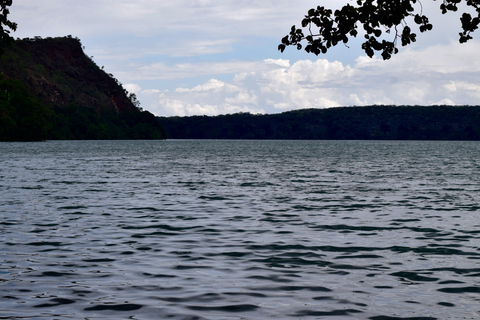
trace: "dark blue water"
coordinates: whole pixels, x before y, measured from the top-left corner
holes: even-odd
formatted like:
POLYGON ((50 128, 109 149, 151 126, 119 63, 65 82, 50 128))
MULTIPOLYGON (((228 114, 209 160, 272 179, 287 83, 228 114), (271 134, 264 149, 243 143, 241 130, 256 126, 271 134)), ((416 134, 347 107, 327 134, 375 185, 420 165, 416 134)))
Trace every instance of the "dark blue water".
POLYGON ((37 143, 1 143, 0 149, 0 319, 388 319, 480 319, 480 143, 474 142, 253 141, 68 141, 37 143))

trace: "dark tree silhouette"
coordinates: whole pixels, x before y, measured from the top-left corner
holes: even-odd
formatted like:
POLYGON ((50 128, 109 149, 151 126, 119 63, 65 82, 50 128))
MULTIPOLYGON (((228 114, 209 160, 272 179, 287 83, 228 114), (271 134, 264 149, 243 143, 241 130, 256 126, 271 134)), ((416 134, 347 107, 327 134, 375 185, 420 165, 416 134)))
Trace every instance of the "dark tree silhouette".
POLYGON ((15 31, 17 27, 17 24, 13 22, 8 20, 9 10, 8 6, 9 8, 12 4, 12 0, 0 0, 0 45, 7 43, 12 39, 10 35, 10 31, 15 31))
MULTIPOLYGON (((359 28, 363 27, 365 40, 361 47, 369 57, 373 57, 375 51, 379 51, 384 60, 390 59, 392 55, 398 53, 398 41, 404 46, 416 41, 416 34, 407 23, 413 22, 417 26, 420 32, 425 32, 433 29, 428 17, 424 15, 422 3, 418 0, 355 0, 355 5, 347 4, 340 9, 334 11, 321 6, 309 10, 302 22, 302 29, 292 25, 290 33, 283 38, 278 48, 282 53, 289 46, 296 46, 299 51, 303 48, 302 42, 306 42, 305 51, 317 55, 327 52, 329 48, 340 43, 347 44, 350 38, 360 34, 359 28), (385 40, 385 34, 391 40, 385 40)), ((469 12, 464 12, 460 18, 462 30, 459 34, 460 44, 472 39, 471 33, 478 28, 480 21, 480 0, 440 0, 440 10, 444 14, 450 11, 455 12, 459 10, 458 5, 464 3, 469 7, 473 8, 476 13, 473 18, 469 12)))

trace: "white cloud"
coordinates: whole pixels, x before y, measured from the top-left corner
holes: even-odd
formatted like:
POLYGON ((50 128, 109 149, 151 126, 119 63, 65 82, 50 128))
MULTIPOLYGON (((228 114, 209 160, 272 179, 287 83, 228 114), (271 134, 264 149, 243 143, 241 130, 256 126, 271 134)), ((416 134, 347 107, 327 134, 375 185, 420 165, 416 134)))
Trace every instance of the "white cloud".
POLYGON ((154 94, 158 94, 162 92, 161 90, 157 89, 150 89, 146 90, 143 90, 142 93, 145 94, 149 95, 154 94))
MULTIPOLYGON (((458 45, 459 14, 441 15, 438 1, 423 2, 423 12, 429 16, 434 25, 433 31, 418 35, 416 43, 406 48, 400 48, 400 53, 388 61, 364 57, 360 48, 361 38, 349 43, 350 49, 341 46, 320 59, 289 47, 284 55, 277 52, 276 45, 294 23, 298 26, 307 10, 318 5, 319 0, 307 0, 297 3, 287 0, 89 0, 76 1, 56 0, 23 0, 13 2, 10 18, 19 24, 15 37, 52 36, 74 35, 81 38, 88 55, 93 55, 95 61, 123 83, 128 91, 136 93, 144 108, 160 115, 218 114, 243 111, 269 113, 301 108, 321 108, 345 105, 392 104, 475 104, 480 97, 480 58, 480 43, 476 40, 464 45, 458 45)), ((325 0, 320 4, 333 8, 343 5, 348 1, 325 0)), ((473 35, 480 38, 480 30, 473 35)))
POLYGON ((149 108, 158 115, 174 115, 181 105, 181 112, 177 115, 210 114, 222 114, 240 111, 275 113, 293 109, 310 108, 324 108, 338 106, 384 104, 409 105, 458 104, 471 104, 480 98, 480 68, 473 61, 478 60, 474 52, 480 52, 480 43, 472 43, 464 45, 464 60, 458 59, 455 64, 443 68, 443 62, 458 50, 457 45, 443 46, 421 50, 406 50, 388 61, 360 57, 354 66, 345 65, 337 61, 332 62, 325 59, 311 60, 291 61, 269 59, 258 63, 255 69, 246 69, 232 77, 231 81, 210 80, 191 88, 180 88, 172 92, 162 93, 163 101, 149 108), (177 108, 171 108, 172 101, 177 102, 177 108))
POLYGON ((170 116, 175 115, 183 116, 188 115, 212 115, 241 112, 265 113, 264 109, 257 106, 258 97, 252 91, 234 84, 225 82, 215 79, 210 79, 209 81, 190 89, 178 88, 174 91, 160 92, 142 92, 141 97, 145 97, 152 102, 152 96, 156 96, 159 98, 151 105, 147 109, 158 115, 166 115, 170 116))
POLYGON ((290 61, 285 59, 265 59, 264 61, 268 66, 268 64, 275 65, 287 68, 290 67, 290 61))
MULTIPOLYGON (((132 37, 155 37, 165 43, 165 48, 198 47, 202 42, 206 46, 223 46, 225 41, 236 38, 236 42, 244 41, 245 37, 260 36, 270 36, 283 28, 286 34, 292 23, 299 22, 308 9, 317 5, 317 0, 308 0, 301 4, 292 5, 291 1, 283 0, 266 0, 262 1, 252 0, 237 1, 231 0, 216 0, 212 1, 192 0, 93 0, 72 1, 52 0, 22 0, 11 7, 11 18, 19 23, 18 33, 21 37, 38 35, 45 36, 55 36, 69 34, 81 37, 111 37, 119 34, 120 38, 107 40, 128 43, 132 37)), ((183 52, 176 49, 177 53, 183 52)))
POLYGON ((480 85, 477 83, 471 83, 464 81, 452 81, 448 84, 444 85, 444 88, 448 91, 452 93, 457 94, 459 93, 465 95, 470 96, 475 99, 480 99, 480 85))
MULTIPOLYGON (((15 1, 11 9, 11 18, 18 23, 17 37, 44 36, 59 36, 70 34, 80 37, 87 45, 87 49, 107 62, 120 56, 128 57, 132 55, 142 56, 148 54, 190 57, 198 55, 231 52, 235 46, 256 43, 271 39, 273 48, 272 52, 276 52, 275 43, 288 32, 293 23, 298 26, 308 9, 319 5, 319 0, 305 0, 295 4, 290 0, 209 0, 87 0, 77 1, 55 0, 23 0, 15 1)), ((439 8, 440 1, 424 1, 423 12, 428 15, 434 24, 433 31, 418 35, 420 46, 435 43, 443 43, 453 40, 457 41, 460 28, 459 14, 450 13, 442 15, 439 8)), ((348 1, 322 0, 321 5, 335 9, 343 5, 348 1)), ((351 51, 360 52, 358 47, 351 51)), ((293 47, 290 52, 296 52, 293 47)))
POLYGON ((123 86, 128 92, 137 94, 141 91, 141 87, 139 85, 135 84, 124 84, 123 86))
POLYGON ((258 103, 258 99, 257 95, 251 92, 240 92, 234 97, 229 97, 225 98, 226 103, 230 104, 239 105, 257 105, 258 103))
POLYGON ((157 108, 154 109, 159 109, 169 115, 184 116, 188 115, 187 114, 184 105, 183 101, 171 98, 167 98, 164 94, 160 94, 159 97, 158 102, 158 106, 161 106, 161 109, 157 107, 157 108))
POLYGON ((189 63, 183 63, 171 65, 160 62, 149 64, 143 64, 133 63, 129 65, 125 65, 121 71, 115 73, 115 76, 121 79, 125 78, 136 81, 141 80, 174 80, 204 76, 209 75, 211 76, 227 74, 239 74, 246 70, 265 70, 273 68, 269 65, 265 64, 261 61, 251 61, 231 60, 229 61, 220 61, 189 63))
POLYGON ((210 79, 209 81, 202 85, 197 86, 192 89, 188 89, 180 88, 176 89, 176 92, 185 92, 183 93, 194 92, 209 91, 213 90, 217 91, 225 87, 226 85, 225 83, 216 79, 210 79))

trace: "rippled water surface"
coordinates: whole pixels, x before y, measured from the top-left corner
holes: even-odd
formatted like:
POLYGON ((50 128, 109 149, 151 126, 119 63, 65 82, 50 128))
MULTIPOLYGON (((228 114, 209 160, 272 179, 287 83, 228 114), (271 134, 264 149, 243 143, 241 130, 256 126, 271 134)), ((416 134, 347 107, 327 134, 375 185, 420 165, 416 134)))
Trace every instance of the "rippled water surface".
POLYGON ((474 142, 252 141, 69 141, 36 143, 0 143, 0 319, 402 319, 480 319, 480 143, 474 142))

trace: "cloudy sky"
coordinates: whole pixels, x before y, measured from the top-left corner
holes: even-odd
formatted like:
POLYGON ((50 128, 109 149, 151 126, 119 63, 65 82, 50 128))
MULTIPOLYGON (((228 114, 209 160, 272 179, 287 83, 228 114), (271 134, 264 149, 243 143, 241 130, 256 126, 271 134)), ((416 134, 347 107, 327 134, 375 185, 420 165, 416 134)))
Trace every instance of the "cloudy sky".
POLYGON ((367 58, 360 48, 361 38, 349 43, 349 49, 342 44, 324 56, 316 56, 289 47, 284 53, 277 52, 277 46, 293 24, 299 25, 307 10, 320 4, 333 8, 347 4, 350 0, 151 0, 14 0, 10 18, 19 24, 14 37, 50 37, 70 35, 81 39, 87 55, 123 83, 128 91, 136 93, 143 108, 159 116, 212 115, 241 112, 262 113, 278 113, 294 109, 379 104, 412 105, 454 104, 461 105, 479 105, 480 95, 480 31, 473 35, 478 38, 466 44, 458 44, 460 28, 459 14, 442 15, 439 9, 440 1, 422 0, 424 13, 431 18, 435 29, 425 34, 419 34, 415 44, 404 48, 389 61, 367 58))

